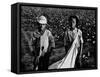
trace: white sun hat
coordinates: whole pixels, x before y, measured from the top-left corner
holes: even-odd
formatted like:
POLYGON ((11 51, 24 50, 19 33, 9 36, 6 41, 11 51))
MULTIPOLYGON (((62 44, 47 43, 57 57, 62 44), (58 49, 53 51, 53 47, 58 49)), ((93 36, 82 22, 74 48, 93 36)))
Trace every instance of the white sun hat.
POLYGON ((45 16, 41 15, 43 16, 38 17, 37 21, 41 24, 47 24, 47 20, 45 16))

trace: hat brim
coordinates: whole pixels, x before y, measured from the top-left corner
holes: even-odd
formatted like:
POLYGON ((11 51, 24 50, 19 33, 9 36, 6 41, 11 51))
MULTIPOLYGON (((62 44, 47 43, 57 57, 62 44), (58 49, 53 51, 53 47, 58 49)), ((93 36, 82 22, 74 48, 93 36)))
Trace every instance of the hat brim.
POLYGON ((47 21, 41 20, 37 21, 41 24, 47 24, 47 21))

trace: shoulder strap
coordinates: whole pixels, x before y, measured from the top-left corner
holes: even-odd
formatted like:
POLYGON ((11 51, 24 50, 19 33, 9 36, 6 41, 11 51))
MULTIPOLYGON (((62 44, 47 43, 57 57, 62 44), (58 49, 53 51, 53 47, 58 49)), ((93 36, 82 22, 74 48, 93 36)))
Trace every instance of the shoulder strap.
MULTIPOLYGON (((79 34, 78 32, 74 41, 76 41, 78 37, 79 34)), ((79 32, 79 28, 78 31, 79 32)))

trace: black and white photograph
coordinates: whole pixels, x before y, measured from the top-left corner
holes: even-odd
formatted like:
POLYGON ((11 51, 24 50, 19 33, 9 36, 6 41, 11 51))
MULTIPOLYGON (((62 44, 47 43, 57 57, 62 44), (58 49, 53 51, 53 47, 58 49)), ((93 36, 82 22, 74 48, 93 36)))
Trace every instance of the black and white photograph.
POLYGON ((19 30, 17 31, 19 31, 17 35, 19 39, 16 43, 19 44, 19 50, 17 54, 17 64, 20 65, 16 68, 18 68, 20 72, 40 72, 65 70, 67 71, 71 70, 73 71, 78 70, 97 69, 97 8, 95 7, 79 7, 69 6, 49 5, 40 5, 40 6, 35 4, 35 6, 31 4, 31 5, 26 4, 25 6, 24 4, 19 7, 20 12, 19 13, 19 25, 17 25, 19 30))

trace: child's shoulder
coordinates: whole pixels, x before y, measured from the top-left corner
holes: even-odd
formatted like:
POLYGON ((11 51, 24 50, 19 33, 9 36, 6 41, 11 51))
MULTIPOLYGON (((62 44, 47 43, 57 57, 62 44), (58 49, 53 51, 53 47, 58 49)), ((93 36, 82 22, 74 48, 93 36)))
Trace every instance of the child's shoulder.
POLYGON ((79 29, 78 28, 79 33, 81 33, 83 32, 79 29))
POLYGON ((78 32, 80 36, 82 36, 82 32, 79 28, 78 31, 78 32))
POLYGON ((47 29, 46 28, 46 32, 48 36, 51 35, 51 31, 47 29))
POLYGON ((69 29, 68 28, 65 32, 66 35, 71 34, 71 30, 69 29))

